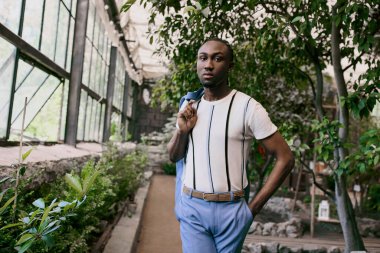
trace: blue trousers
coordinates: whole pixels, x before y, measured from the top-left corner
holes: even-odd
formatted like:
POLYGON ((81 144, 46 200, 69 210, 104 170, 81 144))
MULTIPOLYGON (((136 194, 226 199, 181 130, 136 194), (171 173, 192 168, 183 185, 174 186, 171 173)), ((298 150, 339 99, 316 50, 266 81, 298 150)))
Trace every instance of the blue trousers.
POLYGON ((248 230, 253 220, 253 216, 245 200, 222 202, 210 202, 183 194, 178 196, 175 209, 176 215, 180 223, 180 228, 183 252, 188 253, 240 253, 248 230))

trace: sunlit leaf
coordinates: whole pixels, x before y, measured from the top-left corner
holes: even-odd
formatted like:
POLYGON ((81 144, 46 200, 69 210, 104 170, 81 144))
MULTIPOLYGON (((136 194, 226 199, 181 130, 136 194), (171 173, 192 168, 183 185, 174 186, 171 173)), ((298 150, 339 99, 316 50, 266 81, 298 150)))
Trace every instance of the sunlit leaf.
POLYGON ((4 212, 9 205, 14 201, 15 197, 16 196, 12 196, 0 209, 0 215, 4 212))
POLYGON ((137 0, 127 0, 127 2, 125 2, 121 8, 121 12, 127 12, 136 1, 137 0))
POLYGON ((32 234, 26 233, 28 234, 25 234, 22 236, 21 237, 17 242, 16 245, 19 245, 33 238, 35 236, 32 234))
POLYGON ((66 174, 65 176, 65 180, 69 185, 70 186, 79 193, 82 193, 82 186, 78 178, 70 174, 66 174))
POLYGON ((32 151, 34 149, 32 148, 30 149, 26 152, 23 154, 22 155, 22 161, 25 161, 32 151))
POLYGON ((43 209, 45 208, 45 203, 43 199, 42 198, 38 198, 40 199, 35 200, 32 204, 37 207, 43 209))

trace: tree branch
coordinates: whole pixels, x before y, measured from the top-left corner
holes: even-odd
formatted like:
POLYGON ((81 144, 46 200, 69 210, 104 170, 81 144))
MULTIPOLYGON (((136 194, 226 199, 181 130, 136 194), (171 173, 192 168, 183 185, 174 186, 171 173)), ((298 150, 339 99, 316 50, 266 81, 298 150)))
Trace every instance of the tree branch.
POLYGON ((363 52, 355 59, 354 59, 352 63, 345 67, 342 71, 344 72, 351 67, 356 64, 357 64, 357 63, 362 56, 363 56, 365 52, 363 52))
POLYGON ((314 185, 322 191, 335 203, 335 194, 334 196, 333 192, 327 190, 323 188, 324 187, 317 182, 316 181, 315 173, 314 172, 303 160, 299 159, 300 163, 304 165, 305 171, 311 174, 312 174, 313 182, 314 185))

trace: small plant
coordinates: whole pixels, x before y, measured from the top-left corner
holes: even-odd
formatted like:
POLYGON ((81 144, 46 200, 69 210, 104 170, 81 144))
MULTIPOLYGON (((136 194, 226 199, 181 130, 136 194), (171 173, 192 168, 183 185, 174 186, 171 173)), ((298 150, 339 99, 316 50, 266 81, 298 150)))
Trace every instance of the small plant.
POLYGON ((163 166, 164 173, 168 175, 176 175, 176 165, 173 163, 165 163, 163 166))

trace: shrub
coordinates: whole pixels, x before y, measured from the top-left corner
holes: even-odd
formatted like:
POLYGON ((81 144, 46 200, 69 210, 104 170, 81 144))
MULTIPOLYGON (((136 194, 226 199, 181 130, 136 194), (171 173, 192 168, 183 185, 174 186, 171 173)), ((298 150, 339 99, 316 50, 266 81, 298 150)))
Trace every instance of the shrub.
POLYGON ((168 175, 176 175, 176 164, 172 163, 165 163, 163 166, 164 173, 168 175))

